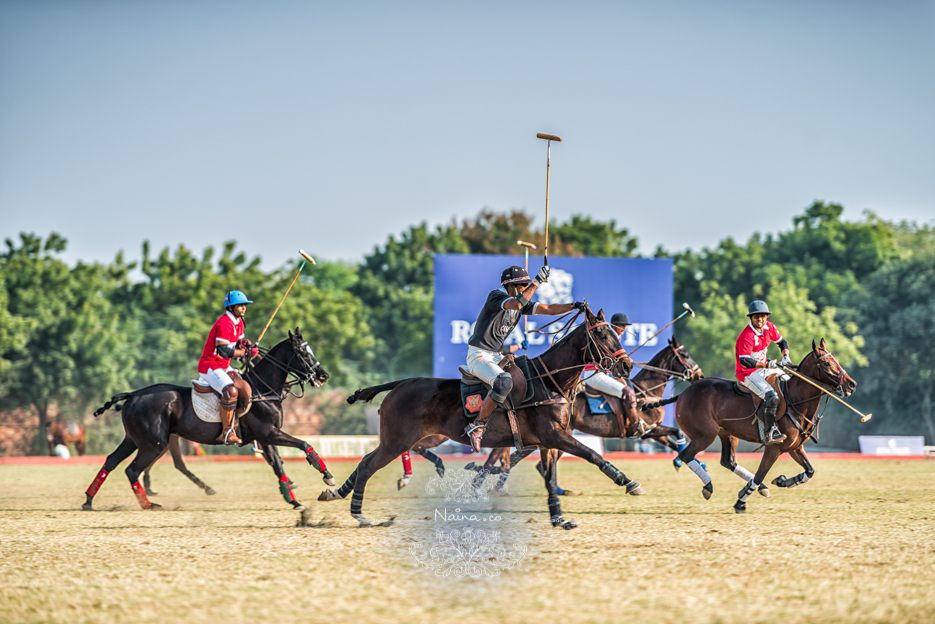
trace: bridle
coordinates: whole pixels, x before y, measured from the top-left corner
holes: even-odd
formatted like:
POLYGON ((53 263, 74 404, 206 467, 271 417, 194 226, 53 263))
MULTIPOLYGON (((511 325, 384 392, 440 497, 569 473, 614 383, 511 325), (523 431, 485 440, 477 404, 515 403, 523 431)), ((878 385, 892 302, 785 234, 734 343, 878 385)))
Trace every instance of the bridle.
MULTIPOLYGON (((279 390, 274 389, 264 380, 255 374, 251 376, 266 387, 265 391, 259 392, 252 402, 258 402, 275 400, 281 401, 287 394, 297 398, 304 398, 305 384, 311 384, 319 388, 322 382, 317 379, 314 368, 316 364, 310 352, 310 347, 304 339, 298 346, 293 339, 293 353, 287 363, 271 355, 271 349, 258 347, 263 360, 269 362, 276 368, 286 373, 288 379, 279 390), (297 357, 304 364, 305 372, 298 372, 292 365, 297 357), (302 394, 297 394, 291 389, 298 385, 302 394)), ((250 366, 251 372, 254 366, 250 366)))
POLYGON ((845 397, 844 384, 844 379, 847 375, 847 372, 837 359, 832 354, 826 350, 823 354, 819 355, 814 351, 810 352, 816 357, 818 372, 818 378, 816 381, 824 387, 825 385, 821 378, 824 375, 831 379, 835 386, 827 389, 834 392, 840 396, 845 397), (836 379, 831 375, 825 371, 822 362, 825 358, 830 358, 841 369, 841 373, 836 379))

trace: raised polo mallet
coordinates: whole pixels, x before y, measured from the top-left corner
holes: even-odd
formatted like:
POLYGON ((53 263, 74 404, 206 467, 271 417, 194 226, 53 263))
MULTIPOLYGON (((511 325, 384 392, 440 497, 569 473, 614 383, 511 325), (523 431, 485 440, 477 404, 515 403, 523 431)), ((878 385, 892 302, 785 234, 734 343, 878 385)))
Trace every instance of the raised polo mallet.
POLYGON ((695 313, 687 302, 683 302, 682 307, 686 310, 654 334, 648 338, 641 344, 632 350, 628 355, 632 355, 637 350, 648 343, 651 340, 657 336, 663 331, 670 326, 689 313, 693 317, 695 317, 695 313))
POLYGON ((547 255, 548 251, 548 238, 549 216, 549 184, 550 162, 550 147, 552 141, 561 142, 561 138, 557 136, 543 133, 537 133, 537 138, 547 140, 547 171, 546 194, 545 238, 544 251, 544 262, 545 266, 548 266, 548 259, 547 255))
MULTIPOLYGON (((525 265, 524 267, 528 276, 528 264, 529 252, 530 248, 534 250, 537 248, 534 244, 518 240, 517 244, 525 247, 525 265)), ((523 316, 524 326, 524 339, 528 340, 527 331, 527 324, 528 320, 527 316, 523 316)))
POLYGON ((258 346, 269 327, 273 319, 280 308, 291 289, 301 273, 306 263, 309 262, 313 265, 316 265, 315 259, 308 254, 300 248, 299 253, 303 258, 302 262, 296 274, 270 318, 256 342, 258 346))

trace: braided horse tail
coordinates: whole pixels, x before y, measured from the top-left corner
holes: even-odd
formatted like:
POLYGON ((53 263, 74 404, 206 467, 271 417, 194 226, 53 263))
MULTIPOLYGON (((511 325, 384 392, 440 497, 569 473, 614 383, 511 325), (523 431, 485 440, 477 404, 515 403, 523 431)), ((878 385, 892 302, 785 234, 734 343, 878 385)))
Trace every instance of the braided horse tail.
POLYGON ((354 404, 358 401, 369 402, 375 398, 379 393, 390 390, 407 380, 404 379, 380 385, 357 390, 355 393, 347 398, 347 402, 350 404, 354 404))
POLYGON ((93 415, 96 417, 113 407, 114 411, 120 411, 122 407, 121 403, 133 397, 153 394, 169 390, 174 391, 184 391, 188 388, 174 384, 160 383, 130 392, 126 392, 113 395, 103 406, 94 411, 93 415))
POLYGON ((119 411, 122 407, 122 402, 136 394, 133 392, 125 392, 114 395, 101 407, 94 411, 93 415, 96 417, 100 415, 112 407, 115 411, 119 411))
POLYGON ((648 411, 660 407, 673 403, 677 401, 680 395, 676 395, 667 399, 661 400, 657 402, 644 404, 641 406, 641 410, 648 411))

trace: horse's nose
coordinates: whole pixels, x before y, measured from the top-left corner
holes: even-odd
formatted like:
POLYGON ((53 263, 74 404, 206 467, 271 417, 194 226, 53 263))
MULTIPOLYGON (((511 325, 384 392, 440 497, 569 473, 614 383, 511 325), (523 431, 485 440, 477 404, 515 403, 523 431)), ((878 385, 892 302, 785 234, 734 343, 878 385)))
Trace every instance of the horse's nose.
POLYGON ((852 392, 856 390, 856 386, 857 386, 856 382, 852 379, 848 379, 846 383, 848 389, 852 392))

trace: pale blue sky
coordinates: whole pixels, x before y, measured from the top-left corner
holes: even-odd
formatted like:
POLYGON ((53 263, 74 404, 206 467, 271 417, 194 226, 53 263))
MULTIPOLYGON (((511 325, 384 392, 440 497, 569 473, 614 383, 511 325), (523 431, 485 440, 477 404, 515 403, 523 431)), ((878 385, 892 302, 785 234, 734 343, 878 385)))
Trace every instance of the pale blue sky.
POLYGON ((144 237, 158 247, 183 243, 196 250, 233 238, 275 267, 301 247, 322 258, 357 259, 392 234, 424 219, 434 224, 475 215, 481 208, 525 208, 543 220, 545 147, 535 132, 554 132, 566 140, 553 150, 552 216, 562 219, 579 212, 622 223, 640 238, 642 250, 709 246, 728 235, 744 238, 754 230, 777 231, 815 198, 843 203, 852 219, 868 208, 889 219, 935 219, 935 5, 931 2, 464 2, 37 2, 0 2, 0 237, 57 230, 70 239, 69 259, 110 260, 119 248, 136 258, 144 237))

